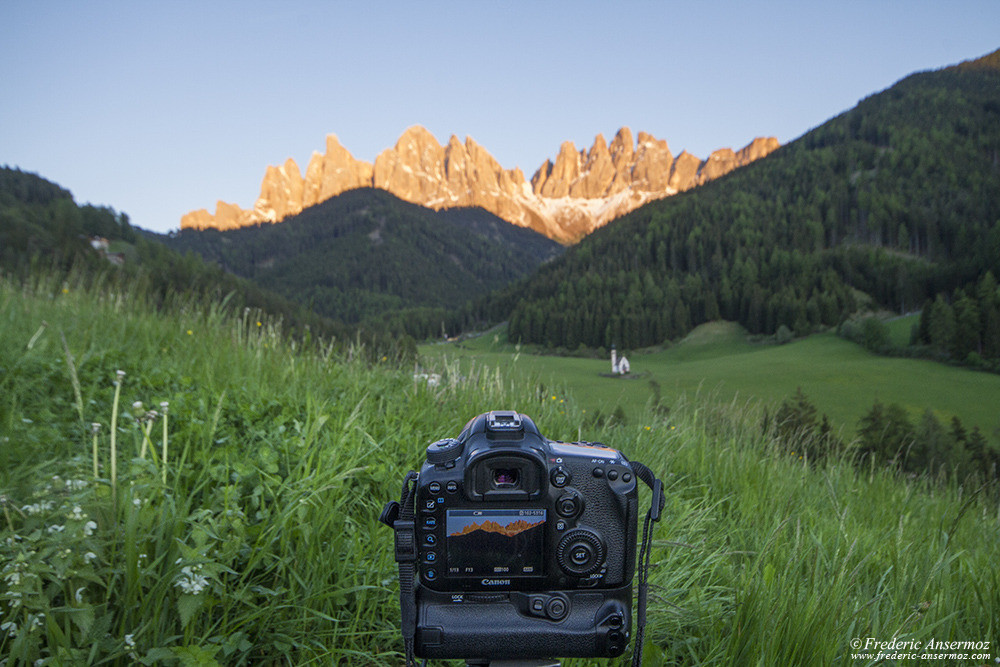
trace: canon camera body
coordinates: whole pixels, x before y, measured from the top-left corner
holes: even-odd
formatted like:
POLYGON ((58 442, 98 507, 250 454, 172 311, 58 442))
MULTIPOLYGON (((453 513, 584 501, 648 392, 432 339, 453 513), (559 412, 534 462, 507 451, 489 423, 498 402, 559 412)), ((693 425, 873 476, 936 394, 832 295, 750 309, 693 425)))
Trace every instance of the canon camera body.
POLYGON ((636 471, 619 451, 588 442, 563 443, 545 439, 528 416, 511 411, 494 411, 474 417, 457 437, 431 443, 416 482, 412 532, 415 545, 415 655, 425 658, 461 658, 516 659, 544 657, 612 657, 624 653, 631 631, 632 578, 635 571, 638 504, 636 471))

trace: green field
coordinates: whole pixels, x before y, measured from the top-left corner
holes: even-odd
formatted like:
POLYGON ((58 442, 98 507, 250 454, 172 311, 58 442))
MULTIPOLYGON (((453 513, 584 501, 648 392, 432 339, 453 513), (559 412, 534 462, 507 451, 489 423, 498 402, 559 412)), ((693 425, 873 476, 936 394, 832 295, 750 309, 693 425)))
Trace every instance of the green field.
MULTIPOLYGON (((459 342, 424 345, 419 350, 425 367, 441 371, 453 363, 466 370, 478 364, 498 368, 509 375, 543 383, 558 400, 577 402, 582 410, 601 410, 606 414, 621 405, 629 417, 637 420, 653 397, 652 380, 659 384, 663 403, 669 406, 685 397, 724 402, 760 401, 773 406, 792 396, 798 387, 848 438, 853 436, 858 420, 877 401, 901 404, 915 421, 927 408, 944 424, 957 415, 969 429, 974 425, 995 442, 1000 424, 1000 376, 921 360, 878 356, 829 332, 784 344, 751 343, 735 324, 713 323, 701 326, 676 345, 663 350, 628 354, 632 372, 629 377, 608 377, 610 362, 603 360, 530 354, 507 343, 502 329, 459 342)), ((913 318, 905 318, 892 325, 894 339, 909 329, 913 318)))
MULTIPOLYGON (((418 466, 427 443, 456 433, 469 418, 485 410, 512 407, 530 414, 550 438, 600 440, 647 464, 666 482, 666 509, 654 535, 645 665, 871 665, 877 658, 852 657, 854 641, 993 642, 1000 636, 1000 517, 996 491, 877 469, 858 471, 849 460, 832 457, 815 467, 782 449, 761 428, 754 406, 672 396, 669 416, 642 410, 645 380, 607 380, 611 388, 640 387, 629 425, 587 427, 584 401, 485 366, 450 370, 437 386, 413 379, 413 369, 366 363, 364 354, 335 355, 330 346, 297 344, 268 318, 176 297, 154 310, 143 296, 42 279, 27 287, 0 281, 0 659, 11 665, 401 665, 397 574, 390 531, 376 521, 383 503, 397 497, 404 473, 418 466), (168 415, 145 419, 144 411, 168 401, 168 415)), ((709 328, 695 341, 652 356, 665 368, 747 366, 747 375, 791 352, 806 358, 811 345, 839 350, 840 360, 878 361, 823 337, 784 348, 756 348, 709 328), (724 365, 717 354, 722 347, 734 352, 724 365)), ((584 377, 604 364, 564 359, 584 377)), ((564 660, 566 667, 621 664, 616 660, 564 660)), ((992 643, 986 659, 937 663, 991 664, 998 652, 992 643)), ((517 370, 543 358, 508 359, 517 370)), ((647 357, 639 355, 634 366, 643 373, 647 357)))

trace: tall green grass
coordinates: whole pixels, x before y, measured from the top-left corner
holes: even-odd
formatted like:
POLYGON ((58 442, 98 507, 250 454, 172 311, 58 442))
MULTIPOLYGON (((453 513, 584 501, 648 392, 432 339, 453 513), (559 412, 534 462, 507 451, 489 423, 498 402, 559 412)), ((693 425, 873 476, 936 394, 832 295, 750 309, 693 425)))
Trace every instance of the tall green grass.
MULTIPOLYGON (((323 343, 294 343, 258 314, 179 300, 155 312, 128 294, 41 280, 29 285, 0 284, 0 658, 11 664, 400 664, 398 593, 391 532, 376 521, 383 502, 398 496, 403 473, 418 466, 427 442, 455 434, 469 418, 486 409, 512 408, 529 413, 549 438, 600 440, 651 466, 668 483, 667 508, 655 534, 647 664, 840 664, 850 662, 852 637, 997 640, 1000 628, 1000 510, 993 495, 938 480, 901 479, 886 471, 856 472, 847 462, 832 461, 819 468, 774 446, 750 404, 720 404, 716 396, 677 402, 667 418, 645 411, 627 427, 584 427, 586 416, 571 395, 508 379, 494 368, 448 365, 438 387, 414 378, 412 370, 368 364, 359 352, 337 358, 323 343), (162 416, 150 425, 130 416, 136 400, 146 409, 168 401, 166 461, 162 455, 162 416), (116 429, 117 477, 113 492, 110 476, 110 436, 117 370, 123 370, 116 429), (101 467, 93 475, 94 422, 101 467)), ((566 665, 607 664, 576 659, 566 665)))

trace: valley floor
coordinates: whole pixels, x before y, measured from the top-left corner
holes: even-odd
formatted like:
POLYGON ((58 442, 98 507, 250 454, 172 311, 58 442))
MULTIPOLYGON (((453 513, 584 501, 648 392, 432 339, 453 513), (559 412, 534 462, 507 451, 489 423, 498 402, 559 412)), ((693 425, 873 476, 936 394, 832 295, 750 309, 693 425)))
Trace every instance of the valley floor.
POLYGON ((859 418, 877 401, 902 405, 914 421, 929 408, 943 424, 957 415, 968 429, 975 425, 995 444, 1000 432, 1000 376, 948 366, 931 361, 878 356, 829 332, 781 345, 751 343, 736 324, 717 322, 701 326, 679 343, 663 350, 628 352, 632 372, 626 378, 610 376, 610 360, 533 354, 506 342, 504 330, 495 330, 465 341, 420 346, 421 359, 426 368, 439 371, 452 362, 465 369, 477 364, 500 368, 518 377, 534 378, 549 387, 556 400, 574 400, 584 410, 601 410, 606 415, 620 405, 628 417, 637 417, 659 390, 662 404, 669 406, 685 396, 708 396, 719 402, 759 401, 777 406, 800 388, 821 414, 825 413, 847 440, 854 436, 859 418))

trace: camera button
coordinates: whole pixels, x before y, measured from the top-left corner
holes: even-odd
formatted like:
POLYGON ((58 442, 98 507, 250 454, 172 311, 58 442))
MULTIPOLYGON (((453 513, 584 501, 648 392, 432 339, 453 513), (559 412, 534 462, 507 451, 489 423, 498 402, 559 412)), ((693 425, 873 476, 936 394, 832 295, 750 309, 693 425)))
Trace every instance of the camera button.
POLYGON ((437 526, 437 522, 436 517, 430 516, 424 517, 423 526, 424 528, 431 529, 435 528, 437 526))
POLYGON ((436 570, 432 568, 424 570, 424 578, 430 581, 436 580, 437 576, 436 570))
POLYGON ((545 610, 545 600, 540 597, 535 597, 531 599, 531 608, 534 613, 539 614, 543 614, 545 610))
POLYGON ((607 472, 607 478, 612 481, 617 480, 617 479, 619 475, 618 471, 612 469, 607 472))
POLYGON ((604 476, 605 472, 603 468, 599 467, 595 467, 592 472, 593 476, 597 478, 600 478, 604 476))
POLYGON ((560 519, 555 523, 556 530, 560 532, 565 530, 567 526, 566 522, 565 521, 560 519))
POLYGON ((632 474, 627 472, 622 475, 622 481, 626 483, 627 483, 631 482, 632 478, 632 474))
POLYGON ((424 560, 428 563, 432 563, 436 561, 437 554, 433 551, 429 551, 425 553, 424 560))
POLYGON ((429 491, 433 494, 439 493, 441 489, 441 486, 439 482, 431 482, 428 487, 429 491))
POLYGON ((555 597, 550 599, 546 607, 546 611, 549 618, 557 621, 565 618, 568 612, 568 605, 562 598, 555 597))
POLYGON ((436 500, 432 498, 425 500, 425 509, 429 510, 433 510, 436 509, 436 500))
POLYGON ((424 536, 424 544, 428 546, 432 546, 436 544, 436 537, 433 533, 429 533, 424 536))
POLYGON ((571 476, 569 472, 564 467, 560 466, 554 469, 553 469, 550 476, 551 482, 554 486, 561 488, 565 486, 569 483, 571 476))
POLYGON ((557 513, 565 517, 569 517, 573 516, 578 512, 579 506, 575 497, 571 496, 564 496, 558 500, 556 508, 557 513))
POLYGON ((457 492, 458 488, 457 482, 453 481, 448 481, 446 488, 449 493, 453 493, 457 492))

